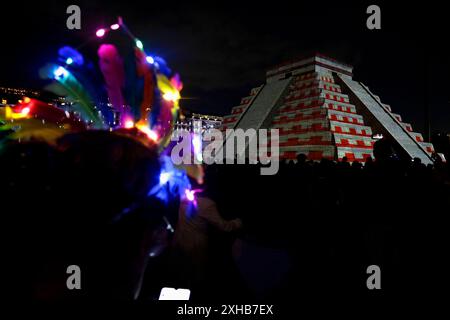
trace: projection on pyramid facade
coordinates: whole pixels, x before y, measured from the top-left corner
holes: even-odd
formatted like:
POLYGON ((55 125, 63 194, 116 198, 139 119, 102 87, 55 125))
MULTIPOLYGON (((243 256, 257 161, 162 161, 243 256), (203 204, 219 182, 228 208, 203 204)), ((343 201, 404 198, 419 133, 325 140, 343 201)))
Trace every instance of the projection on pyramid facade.
POLYGON ((225 116, 221 129, 255 129, 274 128, 279 129, 280 159, 294 159, 300 154, 306 155, 309 159, 318 160, 325 158, 332 160, 339 160, 346 156, 349 161, 358 161, 365 162, 368 157, 373 157, 373 147, 377 137, 385 137, 395 142, 397 150, 403 157, 420 158, 424 164, 432 162, 431 156, 434 151, 432 144, 425 142, 421 134, 413 131, 411 124, 407 123, 376 95, 366 85, 353 78, 353 67, 320 54, 310 56, 286 63, 269 70, 266 74, 266 83, 251 90, 250 95, 241 99, 240 105, 233 107, 230 115, 225 116))

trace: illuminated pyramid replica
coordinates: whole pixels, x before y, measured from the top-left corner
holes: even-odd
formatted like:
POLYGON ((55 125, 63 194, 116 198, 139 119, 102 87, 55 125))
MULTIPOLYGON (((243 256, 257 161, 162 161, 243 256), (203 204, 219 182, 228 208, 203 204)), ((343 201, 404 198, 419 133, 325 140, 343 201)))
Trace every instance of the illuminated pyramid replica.
POLYGON ((327 159, 339 160, 346 156, 349 161, 365 162, 368 157, 373 157, 373 147, 376 137, 388 137, 397 143, 397 151, 409 158, 419 157, 425 165, 432 162, 431 155, 434 151, 432 144, 424 142, 422 135, 413 131, 411 125, 403 122, 400 116, 391 112, 390 106, 384 103, 363 84, 353 79, 352 67, 320 54, 316 54, 277 66, 266 73, 267 79, 264 85, 252 89, 249 96, 242 98, 240 105, 233 107, 230 115, 224 117, 221 130, 232 129, 246 129, 279 128, 280 159, 295 159, 298 154, 303 154, 313 160, 327 159))

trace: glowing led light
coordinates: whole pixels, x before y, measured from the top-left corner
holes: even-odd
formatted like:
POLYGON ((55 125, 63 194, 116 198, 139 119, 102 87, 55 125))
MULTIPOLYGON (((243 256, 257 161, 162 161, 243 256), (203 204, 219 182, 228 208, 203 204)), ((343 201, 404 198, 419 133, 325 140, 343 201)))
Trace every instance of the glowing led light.
POLYGON ((116 30, 119 29, 120 25, 116 23, 116 24, 111 25, 110 27, 112 30, 116 30))
POLYGON ((126 120, 124 126, 125 128, 129 129, 134 127, 134 122, 131 120, 126 120))
POLYGON ((154 131, 152 130, 148 127, 144 125, 136 124, 136 128, 138 129, 142 132, 146 134, 149 139, 155 142, 157 142, 159 137, 158 138, 158 134, 154 131))
POLYGON ((26 107, 21 110, 21 114, 24 116, 28 115, 30 111, 30 108, 28 107, 26 107))
POLYGON ((25 97, 23 101, 25 102, 23 103, 30 103, 31 99, 29 97, 25 97))
POLYGON ((62 77, 66 77, 68 74, 68 72, 64 67, 60 66, 54 71, 54 75, 56 79, 58 79, 62 77))
POLYGON ((172 174, 169 172, 161 172, 160 175, 160 184, 162 185, 166 184, 169 180, 172 174))
POLYGON ((151 130, 149 130, 149 132, 147 134, 148 137, 152 140, 156 142, 158 139, 158 135, 155 131, 151 130))
POLYGON ((179 93, 177 91, 173 92, 170 92, 170 91, 163 94, 163 99, 167 101, 173 101, 173 102, 179 99, 180 97, 179 93))
POLYGON ((195 200, 195 190, 191 190, 187 189, 185 191, 185 195, 187 199, 188 200, 192 202, 195 200))
POLYGON ((142 50, 143 48, 143 44, 140 40, 136 40, 135 42, 137 47, 142 50))
POLYGON ((102 29, 98 29, 96 32, 96 36, 100 38, 104 36, 106 32, 105 29, 101 28, 102 29))
POLYGON ((147 55, 146 60, 149 64, 153 64, 154 62, 154 61, 153 57, 149 56, 148 57, 147 55))
POLYGON ((73 59, 69 57, 68 59, 67 57, 66 64, 69 65, 73 63, 73 59))

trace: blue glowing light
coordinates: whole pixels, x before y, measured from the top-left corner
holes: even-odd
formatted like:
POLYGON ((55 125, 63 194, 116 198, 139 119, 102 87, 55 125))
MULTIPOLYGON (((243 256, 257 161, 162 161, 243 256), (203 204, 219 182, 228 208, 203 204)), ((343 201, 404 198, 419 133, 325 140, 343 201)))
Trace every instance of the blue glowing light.
POLYGON ((162 185, 166 184, 169 180, 172 174, 170 172, 166 172, 162 171, 160 174, 160 184, 162 185))
POLYGON ((175 168, 169 156, 162 156, 160 159, 162 168, 159 177, 159 182, 148 192, 148 196, 153 197, 153 196, 167 203, 170 199, 176 197, 180 198, 185 195, 185 190, 191 187, 187 176, 185 171, 175 168))
POLYGON ((84 63, 84 59, 81 53, 80 53, 75 49, 66 45, 58 50, 58 54, 60 58, 60 61, 63 61, 67 65, 79 67, 83 65, 84 63))
POLYGON ((58 79, 63 78, 68 76, 68 72, 64 67, 60 66, 54 71, 54 75, 55 79, 58 79))

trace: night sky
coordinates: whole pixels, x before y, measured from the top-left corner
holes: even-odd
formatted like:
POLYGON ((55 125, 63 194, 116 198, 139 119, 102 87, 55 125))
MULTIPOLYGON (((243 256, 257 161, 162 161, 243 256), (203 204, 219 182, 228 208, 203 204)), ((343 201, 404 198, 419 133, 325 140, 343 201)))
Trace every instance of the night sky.
MULTIPOLYGON (((189 0, 178 4, 171 1, 149 1, 145 4, 128 1, 44 1, 31 5, 17 1, 12 5, 1 2, 0 37, 0 86, 42 88, 44 84, 38 78, 38 69, 56 56, 57 49, 63 45, 77 46, 90 39, 98 27, 112 24, 117 15, 121 15, 134 34, 142 40, 147 51, 164 57, 172 69, 179 72, 185 85, 182 95, 188 99, 182 101, 182 107, 197 112, 224 115, 252 88, 264 82, 267 68, 308 52, 318 51, 354 66, 354 78, 365 83, 376 94, 417 131, 423 132, 425 121, 425 104, 430 107, 432 130, 450 131, 449 63, 448 35, 450 27, 442 1, 432 6, 430 1, 418 3, 410 1, 396 7, 378 2, 310 1, 279 1, 257 1, 221 2, 215 1, 199 4, 189 0), (79 4, 82 12, 82 28, 79 32, 66 29, 66 7, 71 4, 79 4), (380 5, 382 13, 382 30, 366 29, 366 7, 373 3, 380 5)), ((96 47, 99 42, 95 40, 87 46, 96 47)))

